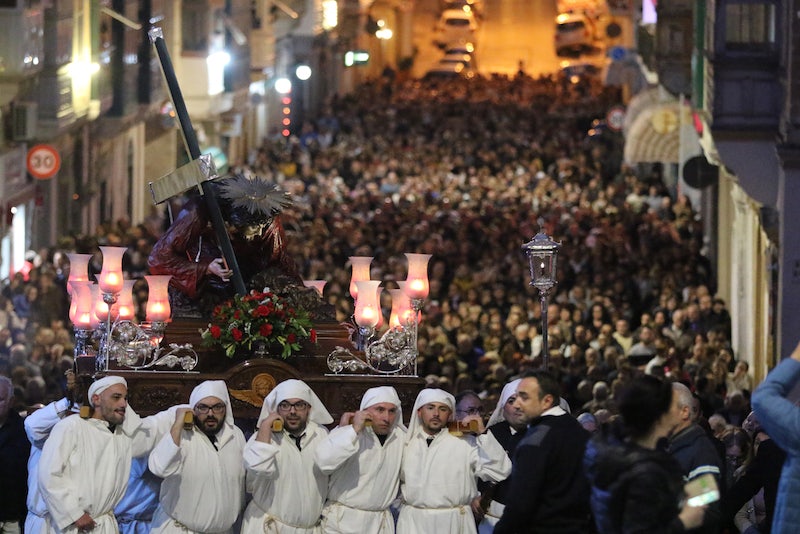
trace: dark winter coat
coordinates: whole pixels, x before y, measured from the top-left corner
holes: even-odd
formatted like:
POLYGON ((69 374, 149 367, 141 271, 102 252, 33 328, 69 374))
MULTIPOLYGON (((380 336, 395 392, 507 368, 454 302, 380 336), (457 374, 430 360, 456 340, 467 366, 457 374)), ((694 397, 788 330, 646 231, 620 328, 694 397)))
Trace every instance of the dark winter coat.
POLYGON ((618 440, 609 433, 604 432, 589 441, 583 463, 591 485, 591 507, 597 530, 601 534, 629 534, 638 533, 657 534, 680 533, 685 531, 678 517, 683 496, 683 479, 680 466, 668 453, 659 449, 651 450, 618 440))
MULTIPOLYGON (((721 491, 725 490, 722 475, 723 463, 715 446, 711 439, 699 425, 692 424, 670 439, 669 452, 678 462, 681 466, 685 481, 689 481, 706 474, 713 475, 721 491)), ((720 531, 721 517, 721 510, 719 502, 713 502, 708 505, 705 512, 703 524, 700 528, 694 529, 690 532, 701 534, 714 534, 720 531)))
POLYGON ((0 522, 24 520, 27 512, 26 504, 27 488, 27 463, 30 450, 30 445, 23 426, 23 420, 16 411, 11 410, 6 421, 0 428, 0 492, 2 496, 0 500, 0 522))

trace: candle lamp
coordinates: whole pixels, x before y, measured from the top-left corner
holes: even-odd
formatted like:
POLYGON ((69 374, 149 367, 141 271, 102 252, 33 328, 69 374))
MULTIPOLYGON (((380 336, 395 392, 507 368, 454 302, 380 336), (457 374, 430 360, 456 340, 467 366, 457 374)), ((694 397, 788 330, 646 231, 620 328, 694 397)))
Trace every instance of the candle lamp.
POLYGON ((88 266, 92 256, 91 254, 67 253, 70 265, 69 274, 67 282, 67 289, 68 295, 72 296, 72 288, 71 283, 78 282, 89 282, 88 270, 88 266))
POLYGON ((349 288, 350 295, 355 301, 358 297, 358 288, 355 282, 370 280, 370 268, 373 257, 355 256, 349 258, 352 268, 351 280, 349 288))
POLYGON ((77 262, 70 265, 70 319, 75 330, 76 342, 75 352, 76 366, 80 363, 84 372, 89 358, 95 361, 93 373, 106 373, 111 361, 126 369, 135 370, 152 369, 162 364, 171 368, 179 365, 185 372, 193 369, 197 363, 197 355, 190 344, 171 344, 168 352, 160 346, 171 312, 168 295, 169 276, 145 276, 149 289, 149 295, 146 311, 146 322, 139 324, 135 323, 136 314, 132 291, 137 280, 125 280, 122 271, 122 260, 126 249, 122 247, 100 247, 103 254, 103 266, 95 284, 88 280, 88 259, 92 255, 70 255, 77 262), (96 352, 89 340, 92 336, 98 346, 96 352))
POLYGON ((354 354, 349 348, 338 346, 328 355, 328 367, 336 374, 346 371, 385 374, 405 374, 417 376, 417 334, 423 306, 429 292, 427 269, 431 255, 407 253, 408 267, 407 279, 396 284, 400 287, 387 290, 393 301, 388 328, 381 336, 377 335, 384 320, 380 304, 381 282, 369 279, 369 268, 373 257, 351 257, 352 272, 350 292, 356 302, 353 320, 355 324, 354 348, 364 354, 354 354))
POLYGON ((325 286, 327 282, 326 280, 303 280, 304 287, 314 288, 318 292, 320 296, 323 296, 323 291, 325 286))
POLYGON ((405 290, 410 299, 415 300, 422 300, 426 299, 429 293, 429 282, 427 274, 428 263, 431 256, 430 254, 418 254, 406 253, 409 267, 406 281, 405 290))

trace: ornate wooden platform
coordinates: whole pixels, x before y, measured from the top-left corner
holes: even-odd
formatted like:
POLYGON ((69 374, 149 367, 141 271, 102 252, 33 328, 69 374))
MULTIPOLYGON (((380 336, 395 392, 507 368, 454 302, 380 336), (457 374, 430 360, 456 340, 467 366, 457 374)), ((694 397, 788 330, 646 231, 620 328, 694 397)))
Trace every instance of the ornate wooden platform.
POLYGON ((193 388, 204 380, 223 380, 227 383, 237 424, 247 432, 254 427, 264 398, 278 382, 292 378, 303 379, 316 392, 337 422, 342 413, 358 409, 361 397, 368 388, 383 385, 393 385, 397 390, 403 405, 404 420, 408 421, 417 394, 424 384, 420 377, 334 374, 327 367, 327 356, 337 346, 352 347, 346 329, 338 323, 328 322, 314 324, 318 334, 316 344, 307 344, 302 352, 285 360, 278 358, 261 358, 229 359, 222 350, 203 347, 199 331, 207 326, 207 320, 182 319, 170 323, 162 344, 177 343, 192 343, 199 356, 198 366, 190 373, 163 371, 128 371, 112 367, 109 373, 125 377, 129 383, 129 403, 140 415, 148 415, 177 404, 186 403, 193 388))

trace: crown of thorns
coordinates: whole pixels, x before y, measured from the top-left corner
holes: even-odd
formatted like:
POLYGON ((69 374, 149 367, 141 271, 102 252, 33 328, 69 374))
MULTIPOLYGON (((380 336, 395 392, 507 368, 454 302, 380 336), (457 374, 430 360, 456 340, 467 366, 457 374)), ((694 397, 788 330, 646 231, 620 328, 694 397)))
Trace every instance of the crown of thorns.
POLYGON ((260 223, 279 213, 285 208, 293 204, 290 195, 282 190, 275 184, 257 176, 251 178, 238 173, 218 182, 219 195, 228 212, 230 222, 238 226, 260 223))

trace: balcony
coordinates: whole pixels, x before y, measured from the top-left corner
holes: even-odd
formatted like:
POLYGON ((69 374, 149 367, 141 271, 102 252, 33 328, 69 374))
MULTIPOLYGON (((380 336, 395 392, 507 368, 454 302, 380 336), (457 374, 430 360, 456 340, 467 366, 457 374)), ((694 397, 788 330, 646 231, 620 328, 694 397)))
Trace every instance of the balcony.
POLYGON ((737 135, 750 132, 760 135, 769 135, 778 131, 784 98, 783 82, 785 69, 780 60, 783 39, 781 26, 778 22, 778 2, 774 0, 755 0, 748 2, 733 0, 722 0, 709 13, 709 27, 713 27, 713 32, 706 36, 707 58, 704 71, 705 107, 711 114, 711 126, 716 131, 729 131, 737 135))
POLYGON ((707 95, 713 99, 709 108, 712 118, 711 122, 713 130, 763 131, 778 131, 783 99, 783 92, 777 59, 739 57, 728 55, 722 58, 710 60, 707 65, 706 74, 707 95))

